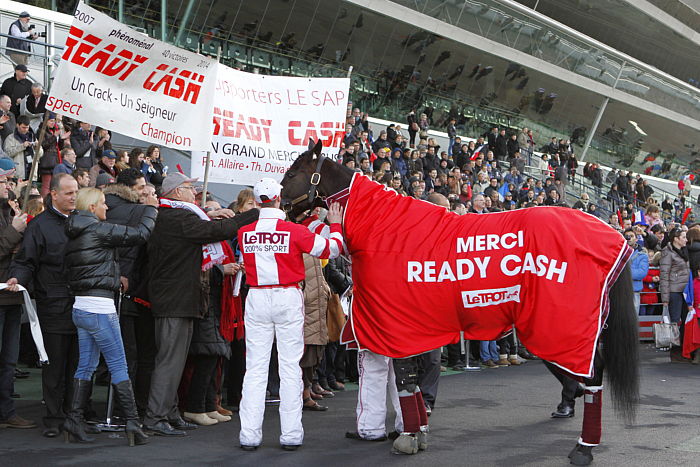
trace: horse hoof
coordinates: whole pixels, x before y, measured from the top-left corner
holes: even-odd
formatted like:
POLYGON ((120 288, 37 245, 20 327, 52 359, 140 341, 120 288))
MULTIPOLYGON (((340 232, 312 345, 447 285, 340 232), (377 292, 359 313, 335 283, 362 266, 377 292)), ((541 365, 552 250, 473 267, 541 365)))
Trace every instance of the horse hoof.
POLYGON ((403 454, 410 455, 415 454, 419 451, 419 446, 417 438, 414 434, 403 433, 394 441, 393 446, 392 453, 397 454, 403 454))
POLYGON ((592 451, 592 446, 585 446, 577 444, 571 451, 568 456, 572 465, 581 466, 586 466, 591 464, 593 460, 592 451))

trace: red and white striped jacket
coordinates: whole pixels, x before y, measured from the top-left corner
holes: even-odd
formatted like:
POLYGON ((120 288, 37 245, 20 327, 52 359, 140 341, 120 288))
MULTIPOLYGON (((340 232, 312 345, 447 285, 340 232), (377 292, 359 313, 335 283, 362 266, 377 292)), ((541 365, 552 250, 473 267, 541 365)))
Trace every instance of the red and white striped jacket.
POLYGON ((293 285, 305 279, 305 270, 302 253, 307 253, 318 258, 329 259, 338 257, 342 253, 343 245, 341 224, 330 224, 330 239, 314 234, 305 226, 286 221, 284 212, 275 208, 262 208, 257 222, 240 228, 238 232, 239 248, 243 255, 247 278, 247 283, 252 287, 293 285))
POLYGON ((317 235, 320 235, 325 238, 330 238, 330 230, 328 225, 321 221, 317 215, 312 215, 302 221, 301 224, 305 226, 313 233, 317 235))

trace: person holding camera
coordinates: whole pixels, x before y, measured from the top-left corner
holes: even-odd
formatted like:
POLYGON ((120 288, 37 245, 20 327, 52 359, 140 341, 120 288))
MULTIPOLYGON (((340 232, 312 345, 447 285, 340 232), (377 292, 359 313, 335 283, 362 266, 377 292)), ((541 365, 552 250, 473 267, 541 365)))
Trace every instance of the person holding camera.
POLYGON ((6 46, 8 50, 8 54, 15 63, 26 65, 31 51, 31 44, 26 39, 35 40, 39 37, 46 37, 46 33, 39 33, 35 32, 35 25, 29 25, 31 18, 29 12, 23 11, 20 14, 18 19, 11 24, 8 34, 13 37, 8 38, 6 46))

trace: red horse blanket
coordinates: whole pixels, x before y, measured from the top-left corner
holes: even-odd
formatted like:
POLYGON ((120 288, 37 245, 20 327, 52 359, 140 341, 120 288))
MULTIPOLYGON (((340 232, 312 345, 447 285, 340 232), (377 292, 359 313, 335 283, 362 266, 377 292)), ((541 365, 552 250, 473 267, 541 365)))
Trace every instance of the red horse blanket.
POLYGON ((352 258, 352 276, 355 284, 350 319, 344 333, 344 341, 355 339, 359 346, 379 354, 397 358, 419 354, 457 341, 461 330, 467 339, 496 340, 515 326, 519 337, 531 352, 577 375, 591 376, 596 343, 608 312, 608 292, 632 253, 620 234, 597 218, 573 209, 557 207, 540 207, 499 213, 456 215, 439 206, 399 195, 357 173, 352 182, 344 219, 345 239, 352 258))

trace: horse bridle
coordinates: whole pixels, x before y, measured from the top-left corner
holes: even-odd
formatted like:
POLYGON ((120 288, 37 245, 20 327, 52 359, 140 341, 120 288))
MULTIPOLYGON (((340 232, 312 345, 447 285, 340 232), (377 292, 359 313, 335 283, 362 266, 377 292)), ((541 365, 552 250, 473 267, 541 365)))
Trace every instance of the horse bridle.
POLYGON ((310 204, 313 209, 313 204, 316 199, 317 195, 317 188, 321 180, 321 176, 320 171, 322 165, 326 158, 325 156, 319 154, 319 159, 314 173, 311 176, 309 192, 298 197, 291 201, 291 206, 290 211, 296 205, 308 199, 310 204))

